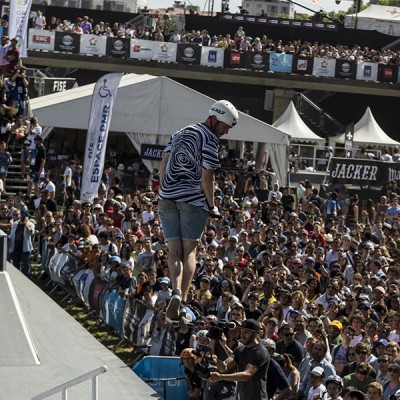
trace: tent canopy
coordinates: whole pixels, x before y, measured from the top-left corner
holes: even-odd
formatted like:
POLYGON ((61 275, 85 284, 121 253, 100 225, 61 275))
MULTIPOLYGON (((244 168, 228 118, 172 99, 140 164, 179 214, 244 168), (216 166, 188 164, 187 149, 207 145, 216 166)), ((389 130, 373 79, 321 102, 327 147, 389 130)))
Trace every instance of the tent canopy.
POLYGON ((374 30, 389 35, 396 36, 400 36, 400 7, 385 6, 377 5, 370 5, 369 7, 355 15, 356 14, 347 15, 344 22, 345 28, 351 28, 355 29, 355 24, 357 19, 357 29, 368 30, 374 30))
POLYGON ((290 142, 297 142, 316 143, 322 146, 325 142, 325 139, 315 134, 304 122, 301 118, 296 109, 292 100, 289 105, 281 117, 274 122, 273 126, 290 135, 290 142))
MULTIPOLYGON (((362 145, 364 144, 372 146, 389 146, 394 147, 400 145, 400 143, 390 138, 380 127, 373 116, 371 111, 369 107, 368 107, 365 112, 361 119, 355 124, 354 130, 354 134, 353 143, 358 145, 362 145)), ((331 138, 330 141, 334 143, 345 143, 345 132, 343 134, 337 137, 331 138)))
MULTIPOLYGON (((134 142, 136 149, 141 143, 154 144, 166 144, 166 138, 182 127, 198 122, 203 122, 207 117, 209 109, 215 100, 166 77, 158 77, 147 75, 127 74, 122 77, 115 100, 110 128, 110 132, 119 132, 130 133, 131 141, 134 134, 141 139, 134 142)), ((31 103, 32 112, 37 115, 42 126, 56 127, 87 130, 88 126, 91 106, 91 100, 95 84, 92 84, 33 99, 31 103)), ((289 144, 288 135, 272 126, 240 112, 239 123, 223 139, 264 143, 271 158, 272 166, 279 177, 279 182, 286 183, 287 167, 283 160, 287 160, 286 151, 289 144)))

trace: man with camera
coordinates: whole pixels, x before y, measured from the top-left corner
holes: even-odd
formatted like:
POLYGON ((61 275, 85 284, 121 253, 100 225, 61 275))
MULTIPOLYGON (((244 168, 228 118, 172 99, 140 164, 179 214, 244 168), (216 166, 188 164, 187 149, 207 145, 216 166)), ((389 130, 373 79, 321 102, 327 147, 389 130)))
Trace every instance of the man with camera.
POLYGON ((218 360, 217 364, 220 372, 211 372, 209 380, 211 382, 227 381, 238 382, 238 399, 242 400, 246 399, 259 400, 268 399, 267 390, 267 374, 270 361, 270 357, 268 351, 260 344, 258 336, 260 329, 259 323, 251 319, 247 319, 242 323, 241 330, 241 343, 225 361, 218 360), (235 366, 237 367, 238 372, 230 373, 225 373, 226 370, 235 366))

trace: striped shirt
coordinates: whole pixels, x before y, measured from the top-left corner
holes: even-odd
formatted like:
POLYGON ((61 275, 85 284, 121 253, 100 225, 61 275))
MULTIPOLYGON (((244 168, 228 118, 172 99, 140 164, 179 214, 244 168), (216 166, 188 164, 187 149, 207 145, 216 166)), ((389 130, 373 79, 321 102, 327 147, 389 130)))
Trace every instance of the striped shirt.
POLYGON ((220 168, 218 153, 220 143, 218 138, 205 124, 198 124, 188 126, 174 133, 166 147, 165 152, 170 154, 166 167, 163 179, 160 186, 159 199, 173 200, 208 209, 205 197, 201 184, 202 169, 213 170, 220 168))

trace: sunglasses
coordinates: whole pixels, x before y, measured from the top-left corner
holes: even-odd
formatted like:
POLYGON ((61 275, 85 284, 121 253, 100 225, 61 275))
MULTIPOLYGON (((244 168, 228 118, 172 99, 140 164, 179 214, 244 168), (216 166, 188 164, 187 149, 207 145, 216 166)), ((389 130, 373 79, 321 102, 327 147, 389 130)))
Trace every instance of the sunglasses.
POLYGON ((378 363, 388 363, 388 360, 386 359, 378 359, 378 363))
POLYGON ((295 334, 293 333, 287 333, 283 335, 286 337, 291 337, 295 334))
POLYGON ((349 357, 354 356, 355 356, 355 353, 348 353, 348 355, 349 357))
POLYGON ((357 353, 355 354, 360 355, 366 355, 369 353, 367 351, 363 350, 364 351, 360 350, 355 352, 357 353))

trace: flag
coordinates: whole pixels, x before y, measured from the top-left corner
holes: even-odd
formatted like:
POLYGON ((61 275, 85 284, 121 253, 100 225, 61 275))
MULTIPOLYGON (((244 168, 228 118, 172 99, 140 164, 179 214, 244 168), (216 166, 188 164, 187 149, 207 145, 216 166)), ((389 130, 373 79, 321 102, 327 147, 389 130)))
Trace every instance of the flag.
POLYGON ((106 148, 109 129, 112 115, 112 111, 122 73, 110 73, 100 78, 97 82, 93 91, 91 109, 85 149, 83 177, 82 177, 81 200, 86 201, 92 201, 97 194, 104 166, 106 148))
POLYGON ((24 58, 28 57, 27 52, 27 37, 28 23, 30 15, 30 11, 32 0, 12 0, 10 4, 9 23, 8 34, 10 38, 16 38, 18 41, 18 46, 20 50, 20 57, 24 58))

